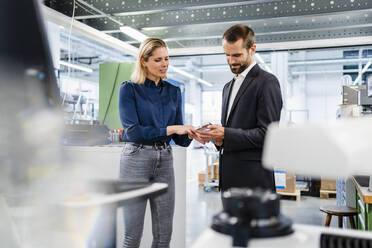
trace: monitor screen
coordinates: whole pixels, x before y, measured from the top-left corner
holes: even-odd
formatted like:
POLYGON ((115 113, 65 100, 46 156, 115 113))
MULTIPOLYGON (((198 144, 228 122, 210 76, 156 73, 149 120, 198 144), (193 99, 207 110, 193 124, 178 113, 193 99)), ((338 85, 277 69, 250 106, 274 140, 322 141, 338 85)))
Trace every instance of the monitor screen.
POLYGON ((19 187, 25 186, 43 173, 30 173, 36 171, 43 171, 43 166, 50 165, 58 150, 57 144, 59 144, 57 124, 51 121, 58 122, 58 111, 54 111, 59 104, 59 92, 44 26, 40 11, 41 0, 24 0, 20 1, 10 0, 0 0, 0 30, 1 34, 0 43, 0 141, 0 192, 9 192, 19 187), (39 152, 47 150, 47 156, 39 152))
POLYGON ((3 86, 7 84, 29 84, 30 82, 40 84, 40 88, 48 103, 57 104, 59 101, 59 93, 48 43, 45 31, 44 23, 41 17, 40 7, 41 1, 35 0, 20 1, 8 0, 0 0, 0 30, 1 34, 0 45, 0 68, 2 75, 7 74, 0 79, 3 86))

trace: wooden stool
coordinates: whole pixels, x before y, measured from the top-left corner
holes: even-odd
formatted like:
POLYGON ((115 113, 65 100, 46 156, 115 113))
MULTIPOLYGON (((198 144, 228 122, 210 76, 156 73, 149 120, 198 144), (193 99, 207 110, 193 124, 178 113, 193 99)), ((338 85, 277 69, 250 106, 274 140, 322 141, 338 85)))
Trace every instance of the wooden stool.
POLYGON ((342 228, 343 226, 343 217, 348 215, 352 229, 356 229, 356 228, 353 216, 357 216, 357 209, 344 206, 340 206, 330 205, 328 206, 322 206, 320 207, 320 211, 324 212, 327 214, 325 226, 330 226, 330 223, 333 215, 338 216, 338 227, 342 228))

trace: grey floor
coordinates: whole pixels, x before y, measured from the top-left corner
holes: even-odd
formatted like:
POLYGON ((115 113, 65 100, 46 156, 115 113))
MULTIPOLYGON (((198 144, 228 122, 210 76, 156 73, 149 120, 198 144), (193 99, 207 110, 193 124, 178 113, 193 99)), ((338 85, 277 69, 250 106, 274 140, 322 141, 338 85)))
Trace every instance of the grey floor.
MULTIPOLYGON (((196 149, 188 148, 187 159, 187 171, 186 222, 186 247, 190 247, 201 233, 211 224, 212 216, 221 211, 222 207, 220 199, 220 193, 216 192, 205 192, 200 188, 198 186, 198 173, 204 171, 206 166, 204 151, 201 149, 196 149)), ((299 202, 290 199, 286 200, 281 200, 281 209, 282 213, 291 218, 294 223, 317 225, 324 225, 325 221, 325 214, 319 211, 319 207, 323 205, 336 205, 336 199, 321 199, 317 197, 312 197, 302 196, 299 202)), ((337 226, 337 219, 331 221, 331 226, 337 226)))

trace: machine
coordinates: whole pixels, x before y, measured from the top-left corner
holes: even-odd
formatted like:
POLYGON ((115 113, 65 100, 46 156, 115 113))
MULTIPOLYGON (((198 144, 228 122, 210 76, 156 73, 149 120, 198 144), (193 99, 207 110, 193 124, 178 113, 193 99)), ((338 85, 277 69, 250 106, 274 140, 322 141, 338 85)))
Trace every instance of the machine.
MULTIPOLYGON (((264 147, 263 162, 267 168, 279 167, 291 172, 307 175, 333 177, 338 176, 363 175, 372 175, 372 168, 370 164, 370 149, 372 145, 372 118, 364 118, 346 119, 320 124, 304 124, 293 126, 281 126, 273 123, 268 129, 264 147)), ((232 193, 235 197, 230 197, 230 206, 223 202, 224 208, 223 212, 229 212, 225 217, 226 227, 235 223, 235 230, 229 232, 221 228, 216 228, 216 221, 223 219, 221 214, 214 217, 211 228, 204 232, 195 243, 193 248, 212 247, 220 248, 231 247, 243 247, 260 248, 278 247, 295 248, 299 247, 306 248, 326 248, 335 247, 340 248, 353 247, 357 248, 372 247, 372 233, 353 230, 327 228, 318 226, 302 225, 291 225, 290 221, 280 217, 279 205, 272 205, 271 209, 276 210, 269 212, 265 210, 270 201, 275 202, 275 198, 269 194, 255 190, 248 193, 248 189, 244 193, 240 192, 239 200, 235 199, 239 194, 232 193), (270 233, 265 232, 265 235, 255 235, 256 223, 262 223, 266 230, 272 229, 270 233), (244 204, 244 197, 251 196, 250 202, 254 205, 260 203, 253 208, 244 204), (242 215, 236 212, 240 208, 249 211, 250 215, 242 215), (252 201, 252 195, 256 195, 261 200, 252 201), (267 215, 260 221, 265 211, 267 215), (239 239, 236 243, 237 237, 246 237, 239 239), (235 211, 230 210, 235 207, 235 211), (241 216, 245 216, 244 221, 241 216), (240 223, 250 223, 245 225, 240 223)))
POLYGON ((361 115, 367 115, 372 114, 372 76, 368 76, 370 77, 367 77, 367 81, 366 85, 359 85, 343 86, 342 91, 343 91, 342 95, 342 99, 343 107, 347 107, 347 106, 356 108, 354 107, 358 106, 359 108, 358 113, 353 113, 354 117, 356 115, 360 116, 361 115))

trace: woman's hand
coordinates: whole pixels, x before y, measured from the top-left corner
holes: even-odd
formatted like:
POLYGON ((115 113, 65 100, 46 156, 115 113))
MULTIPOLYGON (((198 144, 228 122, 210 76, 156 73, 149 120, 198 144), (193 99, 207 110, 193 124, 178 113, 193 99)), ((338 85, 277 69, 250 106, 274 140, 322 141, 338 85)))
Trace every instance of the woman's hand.
POLYGON ((190 131, 189 129, 188 134, 189 139, 194 139, 198 141, 199 143, 203 144, 207 143, 207 141, 200 138, 198 133, 197 133, 195 129, 191 130, 190 131))
POLYGON ((186 134, 190 134, 190 131, 196 129, 191 125, 174 125, 170 126, 167 126, 166 130, 167 136, 169 136, 173 134, 182 135, 186 134))

